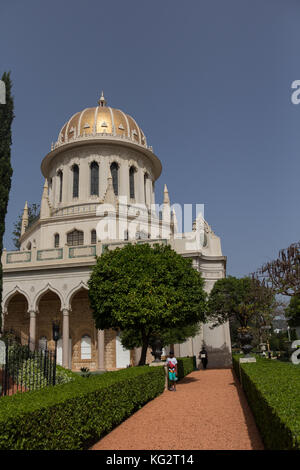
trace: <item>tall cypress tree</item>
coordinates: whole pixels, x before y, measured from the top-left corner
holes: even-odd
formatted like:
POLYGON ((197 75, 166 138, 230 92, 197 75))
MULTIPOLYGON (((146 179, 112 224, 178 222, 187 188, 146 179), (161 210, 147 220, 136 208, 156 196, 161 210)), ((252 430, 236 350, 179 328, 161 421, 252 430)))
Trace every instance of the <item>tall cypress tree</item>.
MULTIPOLYGON (((11 180, 13 171, 11 165, 11 145, 12 143, 11 128, 14 115, 13 111, 14 107, 13 99, 11 95, 11 89, 12 85, 10 77, 10 72, 5 72, 1 78, 4 82, 6 87, 6 104, 0 104, 0 304, 1 306, 2 294, 2 269, 1 258, 3 247, 3 237, 5 229, 5 219, 9 197, 9 194, 11 186, 11 180)), ((0 327, 1 325, 1 315, 0 317, 0 327)))

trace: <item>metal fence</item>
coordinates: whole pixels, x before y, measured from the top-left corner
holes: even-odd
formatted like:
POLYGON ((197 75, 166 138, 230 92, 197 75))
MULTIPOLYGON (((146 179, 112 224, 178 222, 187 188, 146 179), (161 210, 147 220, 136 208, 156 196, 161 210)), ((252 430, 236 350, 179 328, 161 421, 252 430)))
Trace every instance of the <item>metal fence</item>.
POLYGON ((55 385, 56 379, 56 352, 45 349, 38 351, 32 351, 29 344, 24 346, 15 338, 6 337, 4 334, 0 339, 0 396, 11 395, 17 392, 23 392, 33 390, 38 390, 50 385, 55 385))

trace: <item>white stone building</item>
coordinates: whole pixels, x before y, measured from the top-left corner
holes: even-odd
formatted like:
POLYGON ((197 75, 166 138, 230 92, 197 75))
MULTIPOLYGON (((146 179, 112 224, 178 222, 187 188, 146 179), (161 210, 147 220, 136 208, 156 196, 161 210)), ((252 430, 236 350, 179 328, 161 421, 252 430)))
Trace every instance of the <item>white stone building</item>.
MULTIPOLYGON (((62 337, 58 343, 58 362, 75 370, 85 367, 95 370, 109 370, 125 367, 130 363, 137 363, 139 351, 127 351, 122 348, 118 335, 114 330, 96 331, 88 302, 87 285, 91 269, 95 263, 95 255, 100 255, 104 249, 112 249, 130 241, 137 243, 169 243, 171 247, 183 256, 192 258, 194 267, 201 272, 205 280, 207 292, 211 289, 215 281, 225 276, 226 258, 222 254, 220 240, 201 217, 196 220, 191 233, 178 234, 175 211, 171 209, 170 201, 166 185, 164 192, 164 201, 160 215, 154 210, 155 198, 155 181, 159 178, 162 169, 161 162, 148 145, 144 134, 133 118, 119 110, 108 107, 102 93, 97 107, 88 108, 75 114, 63 127, 56 142, 42 161, 41 168, 45 180, 40 209, 40 217, 29 226, 27 202, 24 209, 19 251, 4 251, 2 256, 3 272, 3 290, 2 313, 4 330, 13 330, 21 337, 23 342, 30 342, 32 348, 44 347, 45 343, 53 349, 52 324, 54 318, 60 322, 62 337)), ((229 328, 226 324, 212 330, 207 325, 203 325, 200 335, 180 345, 175 345, 175 354, 179 356, 198 355, 204 341, 208 350, 210 367, 227 367, 231 361, 231 353, 229 328)))

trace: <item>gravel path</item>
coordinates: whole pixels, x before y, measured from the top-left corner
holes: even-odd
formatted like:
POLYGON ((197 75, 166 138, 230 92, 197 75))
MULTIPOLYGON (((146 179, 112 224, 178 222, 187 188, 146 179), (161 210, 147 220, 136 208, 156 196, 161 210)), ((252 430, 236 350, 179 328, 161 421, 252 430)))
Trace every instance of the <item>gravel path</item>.
POLYGON ((93 446, 92 450, 195 450, 239 450, 264 449, 252 415, 240 386, 234 377, 231 369, 194 371, 178 383, 176 392, 165 391, 162 395, 151 401, 93 446))

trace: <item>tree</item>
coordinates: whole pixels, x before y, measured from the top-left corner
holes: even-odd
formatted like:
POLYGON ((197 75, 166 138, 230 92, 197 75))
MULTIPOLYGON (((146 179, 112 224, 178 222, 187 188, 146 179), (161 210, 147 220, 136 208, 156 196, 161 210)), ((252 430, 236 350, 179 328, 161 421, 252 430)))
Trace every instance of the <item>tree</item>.
MULTIPOLYGON (((186 341, 188 338, 196 336, 200 331, 201 327, 199 323, 189 325, 185 325, 179 328, 168 328, 164 330, 160 330, 159 334, 159 338, 162 343, 162 347, 173 344, 180 344, 186 341)), ((122 331, 120 337, 122 345, 127 349, 131 349, 142 346, 142 339, 141 332, 133 329, 127 329, 124 331, 122 331)), ((155 336, 150 336, 149 341, 150 346, 156 338, 155 336)))
MULTIPOLYGON (((14 236, 13 241, 14 245, 18 250, 20 247, 20 242, 22 222, 23 211, 18 217, 17 221, 14 224, 14 229, 13 234, 14 236)), ((35 203, 28 205, 28 227, 29 227, 38 219, 40 211, 40 205, 35 203)))
POLYGON ((292 244, 287 248, 280 251, 277 259, 264 264, 258 272, 259 276, 265 279, 266 282, 279 294, 290 296, 300 295, 300 242, 292 244))
POLYGON ((0 305, 2 298, 2 270, 1 257, 3 249, 3 237, 5 230, 5 218, 7 211, 7 207, 9 198, 9 194, 11 186, 11 180, 13 171, 11 165, 11 149, 12 139, 11 128, 14 115, 13 111, 14 107, 13 99, 11 95, 11 89, 12 85, 10 77, 10 72, 5 72, 2 77, 2 81, 5 83, 6 91, 6 104, 0 104, 0 305))
POLYGON ((145 364, 148 345, 151 337, 158 336, 167 329, 179 328, 199 322, 206 322, 206 295, 204 291, 204 281, 199 273, 192 266, 192 260, 183 258, 168 246, 157 244, 153 247, 147 244, 129 244, 124 247, 103 253, 101 257, 97 257, 97 262, 92 271, 89 283, 89 297, 97 329, 115 328, 124 331, 133 330, 136 335, 140 334, 142 343, 142 350, 139 365, 145 364))
POLYGON ((288 317, 288 322, 289 326, 294 327, 300 326, 300 295, 294 295, 290 300, 289 306, 287 307, 285 312, 287 317, 288 317))
POLYGON ((240 329, 247 329, 250 323, 254 321, 258 316, 265 318, 269 316, 275 303, 275 299, 274 292, 267 286, 256 278, 245 277, 240 279, 230 276, 226 278, 218 280, 214 285, 209 297, 208 306, 208 314, 215 327, 228 321, 232 322, 236 321, 240 324, 240 329))

